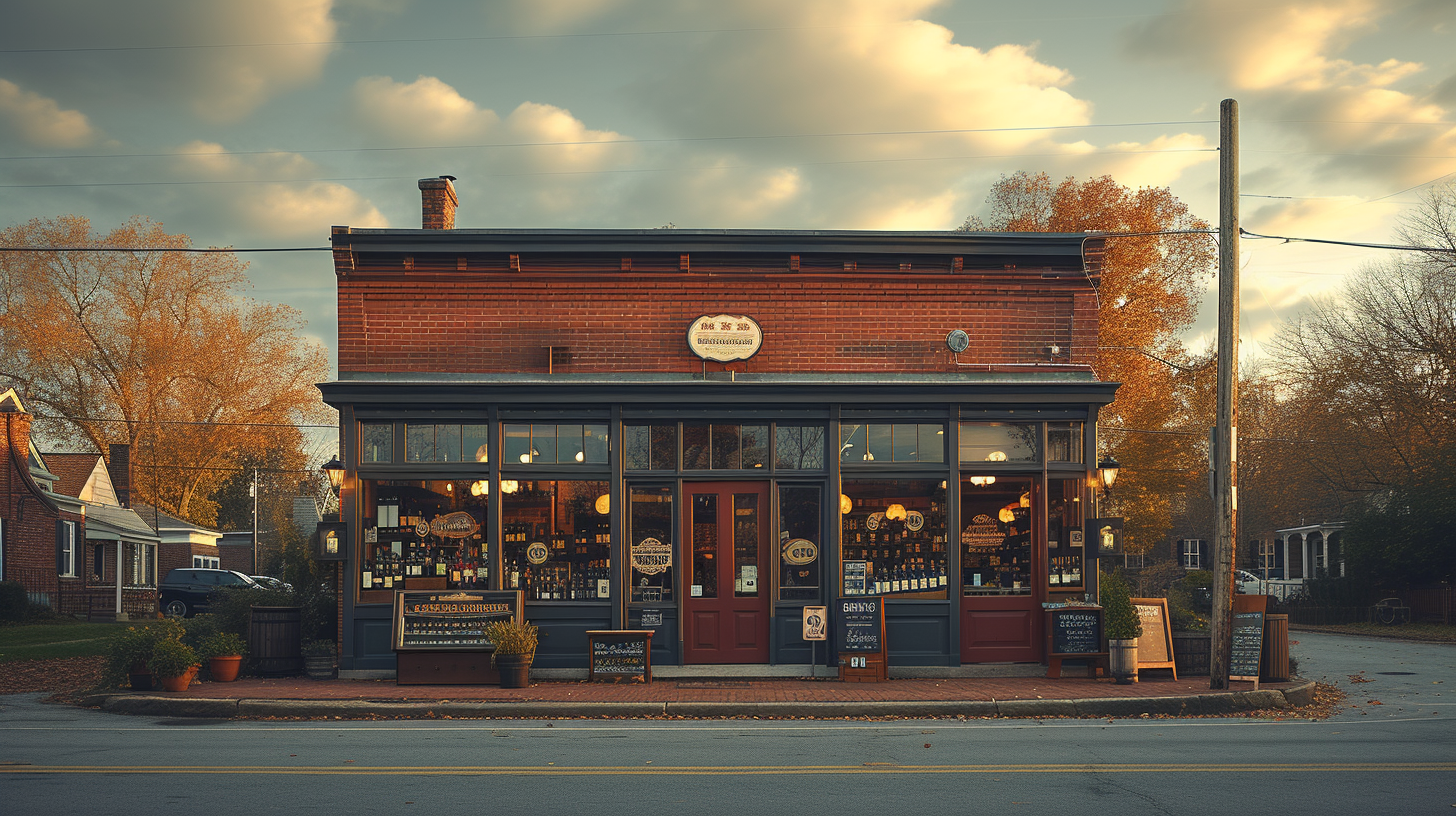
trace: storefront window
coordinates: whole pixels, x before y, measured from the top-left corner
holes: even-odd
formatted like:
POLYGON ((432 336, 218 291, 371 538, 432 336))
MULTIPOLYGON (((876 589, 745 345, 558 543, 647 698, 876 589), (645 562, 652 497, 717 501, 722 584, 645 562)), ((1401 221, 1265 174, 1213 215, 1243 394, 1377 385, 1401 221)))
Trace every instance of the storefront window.
POLYGON ((779 424, 775 430, 775 467, 780 470, 819 470, 824 468, 824 448, 825 428, 820 425, 800 426, 779 424))
POLYGON ((779 516, 781 527, 779 538, 780 560, 780 599, 787 601, 814 601, 820 597, 820 580, 824 546, 821 530, 821 487, 782 486, 779 490, 779 516))
POLYGON ((603 481, 502 481, 502 588, 523 590, 528 601, 594 600, 610 598, 609 482, 603 481))
POLYGON ((869 424, 841 424, 840 461, 846 463, 912 463, 944 463, 944 425, 936 423, 900 423, 888 424, 873 423, 869 424))
POLYGON ((631 601, 651 603, 673 601, 673 556, 675 549, 672 533, 674 505, 672 488, 666 487, 650 487, 632 486, 630 490, 630 515, 628 521, 631 573, 631 601))
POLYGON ((677 427, 675 423, 654 425, 624 425, 625 466, 626 470, 677 470, 677 427))
POLYGON ((362 534, 360 588, 364 590, 482 588, 487 586, 488 574, 483 530, 490 486, 486 480, 361 480, 362 534))
POLYGON ((359 461, 363 463, 388 463, 393 461, 393 435, 394 427, 392 423, 361 423, 359 461))
POLYGON ((504 429, 504 462, 511 464, 606 464, 608 457, 607 425, 603 424, 505 424, 504 429))
POLYGON ((1081 479, 1051 479, 1049 483, 1048 523, 1046 564, 1048 585, 1051 592, 1066 591, 1081 592, 1084 588, 1084 515, 1081 479))
POLYGON ((1034 517, 1031 479, 1026 477, 962 475, 961 508, 962 588, 965 595, 994 594, 1031 594, 1032 537, 1034 517))
POLYGON ((1047 425, 1047 458, 1049 462, 1068 463, 1080 463, 1084 462, 1083 441, 1084 422, 1052 422, 1047 425))
POLYGON ((962 422, 960 426, 959 459, 962 463, 996 462, 1001 463, 1037 463, 1041 461, 1040 424, 986 423, 962 422))
POLYGON ((938 480, 865 480, 844 480, 840 501, 842 548, 841 584, 845 595, 873 594, 926 599, 945 598, 947 594, 945 504, 945 482, 938 480))
POLYGON ((768 455, 768 425, 756 425, 685 423, 683 427, 683 469, 690 470, 756 469, 766 467, 768 455))

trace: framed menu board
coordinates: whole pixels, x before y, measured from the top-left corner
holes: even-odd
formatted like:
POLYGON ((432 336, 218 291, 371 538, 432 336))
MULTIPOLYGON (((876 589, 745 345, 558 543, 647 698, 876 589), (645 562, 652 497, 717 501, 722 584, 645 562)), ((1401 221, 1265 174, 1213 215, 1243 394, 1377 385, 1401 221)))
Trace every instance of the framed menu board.
POLYGON ((1261 611, 1252 612, 1236 612, 1233 617, 1231 657, 1229 667, 1229 679, 1234 680, 1252 680, 1257 688, 1259 679, 1263 644, 1264 622, 1265 613, 1261 611))
POLYGON ((653 630, 588 630, 589 648, 589 680, 593 682, 606 681, 651 683, 651 642, 653 630))
POLYGON ((1171 623, 1166 599, 1160 598, 1151 599, 1133 598, 1132 603, 1142 625, 1143 634, 1137 639, 1137 663, 1139 670, 1146 668, 1166 668, 1172 670, 1174 681, 1177 677, 1172 644, 1171 623))
POLYGON ((522 615, 522 591, 441 590, 437 591, 402 591, 395 594, 393 629, 393 648, 397 651, 491 651, 493 646, 484 634, 484 627, 493 620, 513 618, 519 620, 522 615))
POLYGON ((1084 606, 1059 608, 1048 610, 1047 620, 1048 656, 1081 656, 1101 654, 1102 650, 1103 611, 1101 607, 1084 606))

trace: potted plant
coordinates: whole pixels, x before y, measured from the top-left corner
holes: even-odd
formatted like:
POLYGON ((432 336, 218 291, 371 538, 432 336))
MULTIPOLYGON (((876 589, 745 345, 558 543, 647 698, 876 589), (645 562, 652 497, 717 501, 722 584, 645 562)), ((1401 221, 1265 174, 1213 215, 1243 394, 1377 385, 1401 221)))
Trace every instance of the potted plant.
POLYGON ((485 626, 484 633, 494 646, 491 661, 499 670, 501 688, 529 688, 529 671, 539 639, 539 628, 526 621, 511 618, 493 621, 485 626))
POLYGON ((236 680, 240 673, 243 657, 246 652, 246 645, 240 636, 232 632, 215 632, 202 639, 198 650, 199 656, 208 661, 211 677, 214 681, 231 682, 236 680))
POLYGON ((160 640, 153 646, 148 665, 153 676, 162 683, 164 689, 168 691, 185 691, 190 684, 200 666, 197 653, 179 639, 166 638, 160 640))
POLYGON ((318 680, 328 680, 333 678, 334 672, 335 657, 337 652, 335 642, 331 640, 315 640, 303 644, 302 651, 306 675, 311 679, 318 680))
POLYGON ((108 642, 108 660, 105 680, 107 685, 113 687, 128 683, 134 691, 150 691, 153 687, 153 676, 148 664, 155 644, 164 639, 181 639, 183 627, 175 621, 167 619, 140 626, 129 626, 112 634, 108 642))
POLYGON ((1109 647, 1109 669, 1117 684, 1129 684, 1137 682, 1137 640, 1142 634, 1141 621, 1132 604, 1128 586, 1120 575, 1109 573, 1102 573, 1100 596, 1105 618, 1105 629, 1109 647))

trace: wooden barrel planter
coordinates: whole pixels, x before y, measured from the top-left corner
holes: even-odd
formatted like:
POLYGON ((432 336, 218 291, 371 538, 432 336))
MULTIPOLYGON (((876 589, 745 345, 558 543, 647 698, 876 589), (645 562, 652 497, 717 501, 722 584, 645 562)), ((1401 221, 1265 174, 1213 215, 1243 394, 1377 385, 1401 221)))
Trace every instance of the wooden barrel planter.
POLYGON ((1211 636, 1208 631, 1174 631, 1171 635, 1176 669, 1179 676, 1208 676, 1210 672, 1211 636))
POLYGON ((253 673, 263 676, 287 676, 300 674, 304 666, 301 651, 301 607, 251 606, 249 641, 250 666, 253 673))

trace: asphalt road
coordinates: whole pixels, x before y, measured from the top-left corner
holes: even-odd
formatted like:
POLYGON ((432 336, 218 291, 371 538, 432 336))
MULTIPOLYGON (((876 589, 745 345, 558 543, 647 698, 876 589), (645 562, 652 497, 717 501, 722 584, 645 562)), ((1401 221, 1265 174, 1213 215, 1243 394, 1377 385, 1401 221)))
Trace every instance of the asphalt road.
POLYGON ((136 718, 39 704, 35 696, 0 697, 0 812, 102 814, 319 812, 384 813, 800 814, 917 812, 1062 814, 1087 810, 1124 814, 1393 814, 1452 813, 1456 797, 1456 700, 1442 695, 1456 682, 1456 648, 1295 633, 1302 674, 1338 681, 1351 695, 1341 713, 1325 721, 1252 721, 1247 719, 833 722, 783 721, 616 721, 238 722, 136 718))

